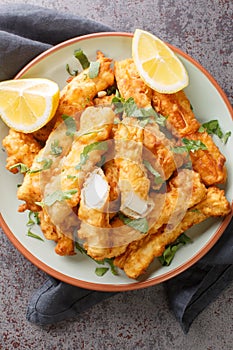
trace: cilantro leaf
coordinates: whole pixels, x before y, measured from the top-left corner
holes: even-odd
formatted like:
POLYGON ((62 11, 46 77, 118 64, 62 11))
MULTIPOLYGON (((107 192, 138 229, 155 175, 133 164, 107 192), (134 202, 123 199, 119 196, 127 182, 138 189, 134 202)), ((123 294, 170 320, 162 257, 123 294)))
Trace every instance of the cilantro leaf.
POLYGON ((59 140, 54 140, 51 144, 51 151, 50 153, 56 157, 60 156, 63 150, 62 146, 59 146, 59 140))
POLYGON ((83 69, 85 69, 89 67, 90 65, 90 63, 87 57, 84 53, 82 49, 78 49, 74 51, 74 55, 76 59, 78 59, 83 69))
POLYGON ((74 135, 76 131, 76 125, 75 120, 74 118, 67 115, 62 115, 62 118, 64 121, 67 129, 66 134, 68 136, 74 136, 74 135))
POLYGON ((231 135, 231 131, 230 131, 225 134, 223 132, 221 128, 218 120, 211 120, 207 122, 202 124, 198 131, 200 132, 204 132, 205 131, 209 134, 213 134, 217 136, 225 145, 228 139, 231 135))
POLYGON ((134 219, 130 219, 132 218, 127 217, 121 213, 120 212, 119 217, 123 222, 125 224, 129 226, 142 233, 147 233, 149 228, 148 222, 146 218, 134 219))
POLYGON ((163 266, 169 266, 171 263, 178 249, 184 245, 192 242, 192 241, 188 236, 183 233, 172 243, 166 247, 166 248, 162 255, 159 257, 158 258, 160 262, 163 266))
POLYGON ((98 141, 84 147, 83 151, 80 155, 80 160, 79 164, 75 167, 76 170, 80 170, 82 165, 84 165, 88 159, 89 157, 89 153, 95 150, 100 150, 107 151, 108 147, 108 145, 107 141, 98 141))
POLYGON ((93 79, 97 77, 99 73, 100 66, 100 62, 98 61, 94 61, 96 62, 90 62, 89 71, 88 76, 89 74, 89 78, 93 79))
POLYGON ((158 172, 152 167, 151 163, 147 160, 143 160, 143 163, 146 167, 154 176, 154 181, 156 185, 158 185, 164 182, 164 181, 159 173, 160 172, 158 172))

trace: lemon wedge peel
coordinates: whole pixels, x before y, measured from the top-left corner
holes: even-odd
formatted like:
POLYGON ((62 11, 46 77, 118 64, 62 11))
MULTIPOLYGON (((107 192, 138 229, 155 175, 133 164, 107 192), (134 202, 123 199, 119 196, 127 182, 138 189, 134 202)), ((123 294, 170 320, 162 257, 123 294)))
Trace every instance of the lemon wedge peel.
POLYGON ((52 119, 56 112, 58 106, 60 95, 59 87, 54 81, 44 78, 29 78, 27 79, 21 79, 9 80, 0 82, 0 116, 7 126, 17 131, 28 133, 34 132, 42 127, 52 119))
POLYGON ((171 94, 179 91, 185 88, 189 83, 189 79, 188 74, 183 64, 169 46, 156 36, 146 31, 140 29, 136 29, 132 41, 132 56, 137 69, 140 76, 145 83, 147 85, 154 90, 163 93, 171 94))

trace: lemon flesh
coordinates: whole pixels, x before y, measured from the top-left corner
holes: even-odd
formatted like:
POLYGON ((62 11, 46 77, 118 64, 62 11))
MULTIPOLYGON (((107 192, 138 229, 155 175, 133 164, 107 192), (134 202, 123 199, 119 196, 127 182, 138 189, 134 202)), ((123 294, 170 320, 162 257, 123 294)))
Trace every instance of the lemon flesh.
POLYGON ((33 78, 29 79, 25 79, 11 80, 0 82, 0 115, 2 119, 7 125, 15 130, 28 133, 38 130, 50 121, 53 117, 58 106, 60 94, 58 85, 54 82, 48 79, 38 78, 33 78))
POLYGON ((146 84, 152 89, 162 93, 174 93, 182 89, 188 85, 189 81, 187 72, 183 64, 171 49, 160 39, 148 32, 136 28, 133 38, 132 45, 132 55, 139 74, 146 84))

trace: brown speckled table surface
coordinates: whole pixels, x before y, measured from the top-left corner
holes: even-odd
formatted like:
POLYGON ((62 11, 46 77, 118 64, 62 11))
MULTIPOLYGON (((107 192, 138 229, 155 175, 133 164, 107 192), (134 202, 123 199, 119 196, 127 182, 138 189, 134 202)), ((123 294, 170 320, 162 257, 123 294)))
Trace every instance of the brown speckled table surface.
MULTIPOLYGON (((28 301, 33 291, 45 281, 46 275, 28 261, 18 252, 1 231, 0 236, 1 253, 0 262, 0 349, 6 350, 43 349, 49 350, 66 349, 90 349, 105 350, 110 349, 119 350, 126 349, 207 350, 232 349, 233 337, 233 285, 229 286, 208 308, 204 310, 194 322, 188 334, 184 334, 168 307, 162 284, 142 290, 118 294, 85 312, 79 320, 59 323, 59 325, 44 327, 39 327, 27 322, 25 316, 28 301)), ((181 49, 198 61, 210 72, 220 85, 227 95, 232 104, 233 98, 232 82, 233 62, 233 0, 133 0, 128 1, 118 0, 112 1, 94 0, 71 0, 67 2, 62 0, 26 0, 22 1, 6 0, 0 0, 0 4, 14 3, 18 2, 38 5, 76 14, 80 14, 112 26, 115 30, 132 32, 136 27, 151 31, 162 39, 181 49)))

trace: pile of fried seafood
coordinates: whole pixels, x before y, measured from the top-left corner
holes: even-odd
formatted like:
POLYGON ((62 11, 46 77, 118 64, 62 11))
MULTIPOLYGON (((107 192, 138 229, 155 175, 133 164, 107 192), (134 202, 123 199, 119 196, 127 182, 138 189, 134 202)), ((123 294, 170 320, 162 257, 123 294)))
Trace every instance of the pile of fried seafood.
POLYGON ((97 260, 112 258, 114 265, 124 270, 128 277, 135 279, 142 275, 155 258, 161 256, 165 249, 189 228, 211 217, 226 216, 230 211, 230 205, 223 191, 216 185, 225 183, 227 176, 225 159, 208 133, 199 131, 200 124, 194 115, 190 102, 183 91, 171 94, 158 93, 149 88, 141 79, 131 58, 114 62, 98 50, 96 60, 101 63, 98 74, 94 79, 88 76, 88 68, 69 80, 61 91, 59 106, 53 119, 45 126, 39 130, 30 134, 26 134, 10 129, 2 143, 7 153, 7 169, 14 173, 19 172, 15 164, 23 163, 30 169, 41 169, 41 159, 50 159, 51 166, 40 171, 29 171, 25 173, 22 184, 17 191, 18 200, 23 201, 19 208, 20 213, 27 210, 39 213, 41 229, 46 239, 56 241, 55 252, 63 256, 76 254, 75 241, 81 242, 88 255, 97 260), (165 123, 161 126, 153 115, 145 118, 118 112, 112 102, 116 90, 112 89, 112 94, 106 93, 114 85, 117 89, 123 102, 132 100, 140 111, 154 110, 160 118, 164 117, 165 123), (182 139, 199 141, 207 147, 185 152, 175 152, 182 144, 182 139), (72 134, 67 131, 67 121, 71 116, 77 130, 72 134), (54 192, 67 195, 49 203, 48 199, 54 192), (97 199, 90 195, 100 188, 100 192, 97 199), (59 152, 51 152, 52 144, 56 148, 59 152))

